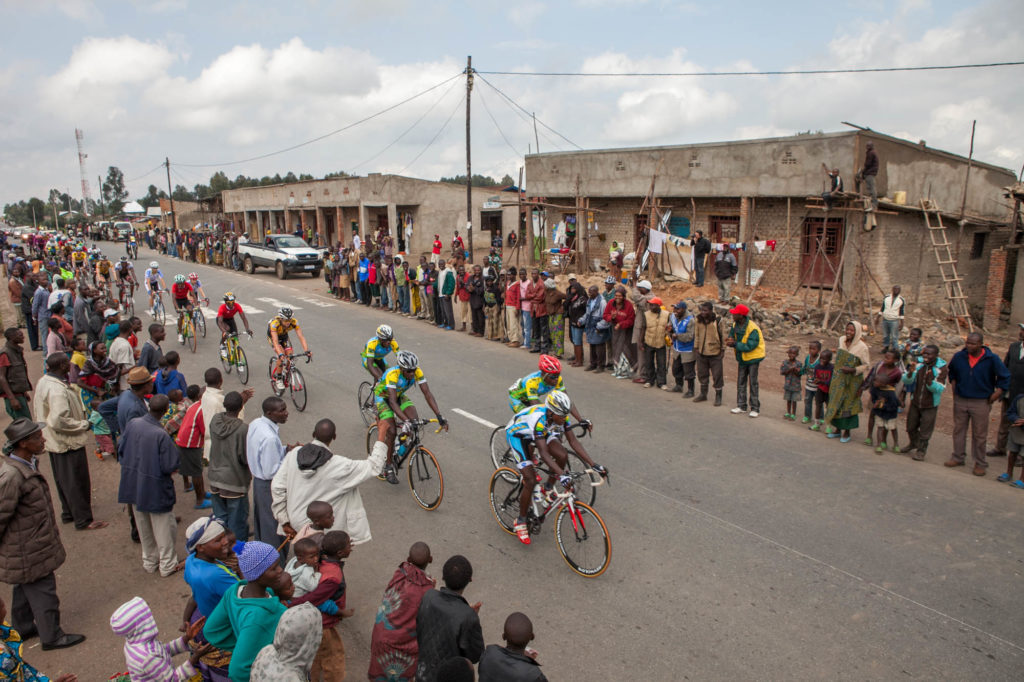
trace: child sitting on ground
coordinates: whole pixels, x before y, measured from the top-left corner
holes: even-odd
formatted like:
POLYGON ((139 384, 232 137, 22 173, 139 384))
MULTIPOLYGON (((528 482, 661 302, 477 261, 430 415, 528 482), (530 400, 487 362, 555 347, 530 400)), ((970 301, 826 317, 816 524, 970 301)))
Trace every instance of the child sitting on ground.
POLYGON ((1014 487, 1024 489, 1024 459, 1019 454, 1024 443, 1024 394, 1020 394, 1009 402, 1006 417, 1010 425, 1007 442, 1007 468, 1006 472, 998 476, 997 480, 1001 482, 1011 482, 1010 485, 1014 487), (1018 459, 1022 459, 1022 474, 1020 479, 1013 480, 1014 467, 1018 459))
MULTIPOLYGON (((208 644, 191 652, 189 660, 176 668, 172 665, 172 656, 189 651, 188 642, 196 633, 191 631, 166 645, 158 640, 158 628, 150 608, 145 600, 140 597, 136 597, 117 608, 109 622, 114 633, 125 638, 124 653, 130 680, 146 680, 156 682, 176 682, 190 679, 197 674, 200 658, 213 651, 214 647, 208 644)), ((192 626, 197 626, 202 627, 202 620, 192 626)))
POLYGON ((786 403, 786 412, 783 419, 796 420, 796 405, 799 400, 801 391, 800 378, 801 366, 797 359, 799 348, 792 345, 787 351, 787 359, 781 363, 780 373, 784 378, 783 392, 786 403))
POLYGON ((89 405, 90 408, 88 416, 88 420, 95 439, 95 453, 98 459, 103 460, 105 455, 115 455, 116 451, 113 442, 109 425, 104 418, 98 411, 101 401, 98 399, 93 399, 89 405))
POLYGON ((875 452, 880 455, 888 447, 886 441, 886 431, 892 431, 893 445, 891 450, 895 453, 899 453, 897 429, 897 418, 899 403, 894 386, 888 382, 888 378, 879 373, 874 378, 870 391, 870 395, 872 407, 871 414, 872 420, 877 419, 879 424, 877 431, 875 446, 875 452))
POLYGON ((300 597, 314 590, 320 581, 321 575, 319 571, 320 561, 320 548, 313 539, 307 537, 294 542, 292 548, 294 556, 288 562, 285 568, 286 572, 291 576, 295 589, 294 596, 300 597))
POLYGON ((821 350, 821 341, 813 340, 808 343, 808 353, 805 357, 800 371, 800 375, 805 377, 804 384, 804 416, 802 420, 803 425, 812 422, 814 401, 817 390, 814 375, 814 369, 817 367, 821 350))
POLYGON ((339 681, 345 678, 345 652, 341 637, 335 626, 343 619, 353 616, 353 609, 345 609, 346 597, 346 585, 343 571, 344 561, 351 553, 352 547, 349 535, 343 531, 328 531, 324 536, 321 553, 321 579, 315 590, 293 600, 292 606, 309 601, 315 605, 328 601, 333 601, 339 609, 338 615, 323 614, 323 636, 311 672, 311 679, 319 679, 322 672, 325 682, 339 681))
POLYGON ((813 370, 813 374, 816 392, 814 398, 815 406, 814 423, 807 427, 813 431, 819 431, 823 424, 823 417, 828 401, 829 391, 834 369, 832 362, 832 352, 826 348, 820 351, 817 367, 813 370))
POLYGON ((297 533, 293 541, 309 538, 314 541, 319 549, 322 544, 324 533, 328 531, 333 527, 335 520, 333 507, 326 501, 314 501, 307 506, 307 516, 309 520, 297 533))

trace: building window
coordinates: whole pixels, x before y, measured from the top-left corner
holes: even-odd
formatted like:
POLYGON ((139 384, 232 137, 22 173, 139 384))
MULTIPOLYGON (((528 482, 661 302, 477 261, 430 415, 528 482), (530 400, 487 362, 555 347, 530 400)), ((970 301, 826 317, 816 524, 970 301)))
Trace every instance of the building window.
POLYGON ((970 255, 970 259, 973 260, 982 258, 985 250, 986 239, 989 234, 986 232, 975 232, 973 235, 973 240, 970 255))

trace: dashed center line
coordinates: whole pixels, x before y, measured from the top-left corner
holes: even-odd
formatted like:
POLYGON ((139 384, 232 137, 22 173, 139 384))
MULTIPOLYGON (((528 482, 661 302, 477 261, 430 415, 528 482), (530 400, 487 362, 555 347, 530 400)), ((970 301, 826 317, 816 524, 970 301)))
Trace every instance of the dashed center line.
POLYGON ((457 408, 453 408, 452 411, 458 414, 478 423, 488 428, 493 429, 498 428, 498 425, 464 410, 457 408))

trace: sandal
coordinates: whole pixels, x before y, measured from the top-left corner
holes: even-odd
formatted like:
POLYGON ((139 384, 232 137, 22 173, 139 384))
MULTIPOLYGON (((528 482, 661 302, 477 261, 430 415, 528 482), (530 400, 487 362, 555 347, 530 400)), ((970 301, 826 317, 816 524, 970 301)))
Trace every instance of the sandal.
POLYGON ((1010 486, 1021 489, 1024 489, 1024 480, 1019 479, 1010 483, 1010 486))
POLYGON ((869 446, 869 447, 873 445, 873 442, 871 438, 868 438, 863 441, 863 445, 869 446))
POLYGON ((840 443, 848 443, 852 440, 852 436, 846 436, 840 438, 840 443))
POLYGON ((1005 472, 1001 474, 995 479, 999 482, 1009 482, 1011 479, 1011 475, 1005 472))

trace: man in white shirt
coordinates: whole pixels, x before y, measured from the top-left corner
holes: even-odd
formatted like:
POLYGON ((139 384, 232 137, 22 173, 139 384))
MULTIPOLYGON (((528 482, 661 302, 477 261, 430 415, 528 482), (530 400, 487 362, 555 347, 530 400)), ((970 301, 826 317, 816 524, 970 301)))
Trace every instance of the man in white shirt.
POLYGON ((890 349, 897 350, 899 332, 903 329, 906 301, 900 294, 901 286, 893 285, 891 294, 884 297, 881 307, 883 334, 883 351, 890 349))
POLYGON ((128 339, 132 332, 132 323, 126 319, 119 324, 119 335, 112 341, 109 351, 109 359, 119 368, 119 387, 121 391, 127 390, 127 374, 135 365, 134 352, 128 339))
MULTIPOLYGON (((223 377, 221 371, 216 368, 208 368, 204 374, 204 381, 206 385, 201 398, 202 405, 201 410, 204 422, 204 433, 209 433, 210 422, 215 415, 225 411, 223 404, 225 395, 222 389, 223 377)), ((244 404, 254 396, 254 389, 248 388, 241 392, 243 400, 243 407, 238 417, 244 421, 245 417, 244 410, 244 404)), ((204 443, 204 459, 209 461, 211 440, 208 436, 204 443)))
POLYGON ((252 484, 254 512, 254 539, 278 548, 285 538, 277 533, 278 524, 272 509, 271 483, 283 460, 288 449, 293 447, 282 444, 279 433, 279 427, 287 421, 288 413, 286 403, 275 395, 265 399, 262 404, 263 416, 253 420, 249 426, 246 441, 246 458, 253 477, 252 484))
POLYGON ((354 460, 332 452, 328 447, 336 437, 336 426, 330 419, 321 419, 314 428, 312 441, 288 452, 272 481, 273 512, 282 532, 292 538, 307 521, 307 506, 314 501, 328 502, 333 509, 335 522, 330 530, 341 530, 348 533, 354 545, 371 540, 371 536, 358 485, 377 476, 382 470, 387 454, 387 445, 379 438, 367 459, 354 460))

